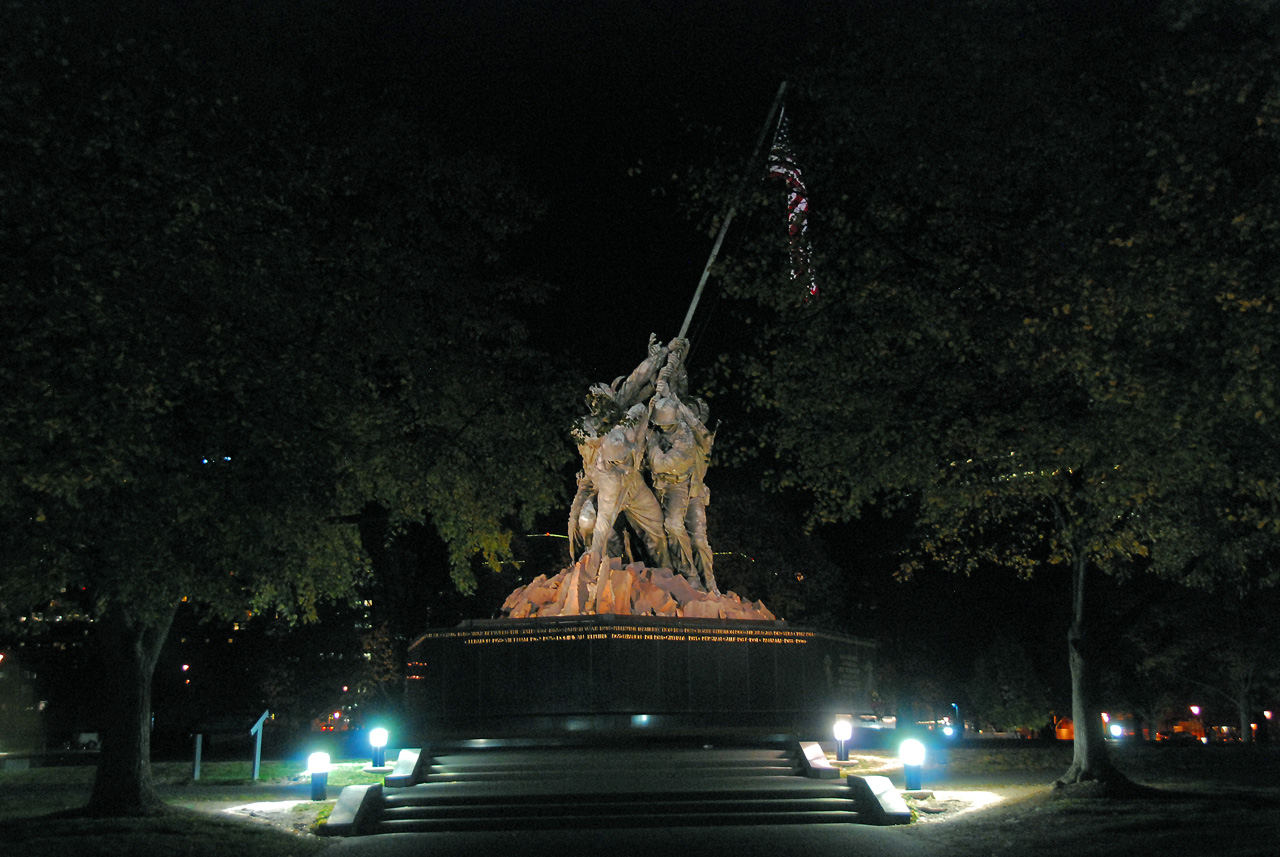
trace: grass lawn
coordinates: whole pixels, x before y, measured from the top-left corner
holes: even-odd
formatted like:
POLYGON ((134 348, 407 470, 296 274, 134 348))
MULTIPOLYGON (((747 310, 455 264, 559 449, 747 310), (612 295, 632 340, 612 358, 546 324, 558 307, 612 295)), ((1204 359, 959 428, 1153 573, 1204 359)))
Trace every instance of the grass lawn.
POLYGON ((273 827, 189 810, 175 810, 173 814, 157 818, 135 819, 94 819, 47 816, 0 823, 0 838, 6 853, 32 857, 202 857, 233 854, 237 857, 304 857, 318 853, 327 845, 322 839, 295 835, 273 827))
MULTIPOLYGON (((153 776, 161 792, 175 808, 172 816, 143 819, 93 819, 76 817, 75 811, 87 802, 94 778, 93 766, 52 767, 0 772, 0 851, 25 857, 97 857, 101 855, 129 855, 133 857, 198 857, 233 854, 237 857, 301 857, 319 852, 326 846, 324 840, 292 834, 272 826, 180 807, 208 801, 247 803, 267 799, 265 785, 304 785, 309 779, 301 774, 304 765, 294 761, 261 763, 259 783, 252 781, 252 762, 204 762, 199 781, 192 781, 190 762, 153 764, 153 776)), ((380 776, 363 773, 363 762, 337 762, 329 777, 331 799, 345 785, 382 781, 380 776)))
MULTIPOLYGON (((260 786, 310 782, 302 773, 306 765, 295 761, 274 761, 261 763, 259 783, 253 782, 251 761, 237 762, 207 762, 202 765, 201 780, 191 780, 191 764, 186 762, 155 763, 152 767, 153 778, 163 795, 173 804, 187 804, 203 800, 252 802, 262 800, 260 786)), ((0 823, 74 809, 87 803, 96 769, 92 766, 61 766, 12 771, 0 770, 0 823)), ((335 764, 328 781, 331 797, 345 785, 381 782, 381 776, 362 772, 364 762, 339 762, 335 764)))

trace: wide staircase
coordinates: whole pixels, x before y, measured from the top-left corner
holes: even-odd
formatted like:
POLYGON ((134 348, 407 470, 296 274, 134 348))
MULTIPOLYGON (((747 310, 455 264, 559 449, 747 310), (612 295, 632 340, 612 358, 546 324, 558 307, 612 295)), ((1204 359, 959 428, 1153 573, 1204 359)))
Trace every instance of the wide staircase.
POLYGON ((412 775, 388 776, 386 786, 347 787, 323 832, 330 835, 523 829, 587 829, 651 826, 760 825, 850 823, 885 823, 867 802, 865 791, 854 788, 829 768, 816 774, 799 743, 781 746, 649 746, 621 747, 525 746, 509 747, 457 746, 423 751, 412 775))

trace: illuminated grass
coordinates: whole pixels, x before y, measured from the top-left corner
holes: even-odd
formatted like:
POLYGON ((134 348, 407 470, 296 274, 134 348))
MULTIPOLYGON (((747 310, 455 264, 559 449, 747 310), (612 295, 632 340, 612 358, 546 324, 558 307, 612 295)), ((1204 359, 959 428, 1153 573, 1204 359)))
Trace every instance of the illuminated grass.
MULTIPOLYGON (((191 781, 191 763, 158 763, 153 765, 153 777, 161 793, 171 804, 184 805, 210 800, 251 802, 262 799, 259 787, 274 785, 304 784, 309 782, 303 762, 286 760, 261 763, 259 783, 252 781, 252 762, 213 762, 202 764, 201 780, 191 781)), ((76 809, 87 803, 92 786, 95 770, 94 766, 60 766, 0 771, 0 820, 26 819, 76 809)), ((346 785, 382 782, 381 775, 363 773, 364 761, 340 762, 335 763, 328 780, 331 796, 346 785)))

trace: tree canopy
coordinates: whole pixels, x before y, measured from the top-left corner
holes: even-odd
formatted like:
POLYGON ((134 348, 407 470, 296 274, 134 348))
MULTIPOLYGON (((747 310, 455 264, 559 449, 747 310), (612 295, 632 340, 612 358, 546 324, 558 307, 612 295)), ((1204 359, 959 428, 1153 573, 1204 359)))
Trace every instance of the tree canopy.
MULTIPOLYGON (((496 566, 510 557, 511 524, 547 510, 562 488, 559 472, 572 452, 557 433, 562 396, 549 358, 530 344, 519 312, 545 290, 503 269, 499 250, 537 217, 539 206, 502 165, 455 149, 346 81, 316 78, 301 61, 279 76, 243 75, 215 48, 236 20, 197 27, 169 6, 123 16, 87 4, 3 4, 0 99, 0 334, 11 349, 0 371, 0 505, 11 524, 1 536, 0 610, 10 618, 49 601, 81 603, 119 659, 133 737, 116 739, 124 758, 105 752, 95 804, 137 802, 145 772, 145 699, 150 670, 178 601, 199 601, 225 616, 267 610, 306 618, 321 598, 342 598, 369 572, 356 524, 373 507, 392 524, 428 521, 445 542, 457 586, 472 587, 474 562, 496 566)), ((234 58, 237 63, 266 63, 299 45, 273 44, 234 58)))
POLYGON ((997 2, 926 8, 911 4, 849 18, 846 44, 804 71, 790 98, 791 137, 809 185, 820 295, 788 285, 779 193, 765 184, 754 197, 742 236, 723 264, 725 292, 738 299, 750 347, 724 358, 723 394, 740 393, 758 420, 737 441, 767 467, 766 484, 810 493, 812 522, 847 520, 880 505, 915 515, 921 548, 903 569, 931 560, 967 572, 995 562, 1024 572, 1058 562, 1072 568, 1082 609, 1087 568, 1119 573, 1150 567, 1187 581, 1250 573, 1249 561, 1275 544, 1275 313, 1279 83, 1274 61, 1275 12, 1251 3, 1198 14, 1178 4, 1112 4, 1106 15, 1062 15, 1055 4, 1019 4, 1017 16, 997 2))

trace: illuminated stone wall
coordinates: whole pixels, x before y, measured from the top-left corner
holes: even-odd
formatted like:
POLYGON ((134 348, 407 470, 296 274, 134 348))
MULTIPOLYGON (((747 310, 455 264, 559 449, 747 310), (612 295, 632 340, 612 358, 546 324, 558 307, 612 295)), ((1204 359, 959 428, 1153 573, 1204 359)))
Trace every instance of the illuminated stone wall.
POLYGON ((550 620, 492 620, 427 631, 411 645, 408 669, 410 711, 423 733, 554 731, 588 729, 662 728, 672 730, 730 727, 793 731, 812 721, 827 723, 830 714, 870 712, 874 644, 868 641, 789 626, 785 623, 614 616, 585 616, 550 620))

